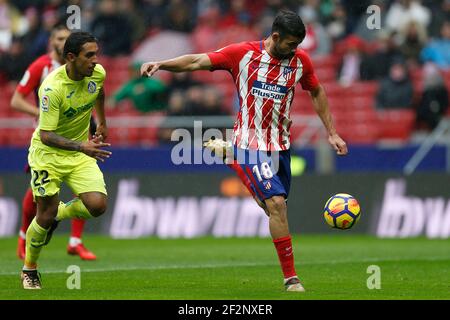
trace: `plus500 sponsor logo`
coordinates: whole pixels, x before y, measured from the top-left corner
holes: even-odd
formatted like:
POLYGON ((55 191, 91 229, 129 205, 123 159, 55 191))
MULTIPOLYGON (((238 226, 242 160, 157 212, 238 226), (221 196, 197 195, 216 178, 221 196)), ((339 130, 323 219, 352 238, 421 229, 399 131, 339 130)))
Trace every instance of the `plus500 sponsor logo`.
POLYGON ((259 81, 254 81, 251 93, 255 96, 261 97, 263 98, 277 100, 282 100, 285 96, 288 90, 288 88, 284 86, 282 86, 275 84, 269 84, 259 81))

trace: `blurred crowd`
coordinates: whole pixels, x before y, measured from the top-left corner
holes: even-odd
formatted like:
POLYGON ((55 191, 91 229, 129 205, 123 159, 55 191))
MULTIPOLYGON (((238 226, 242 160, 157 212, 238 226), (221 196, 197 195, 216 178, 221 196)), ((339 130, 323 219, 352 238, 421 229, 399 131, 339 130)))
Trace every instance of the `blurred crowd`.
POLYGON ((131 99, 139 112, 162 110, 174 115, 231 114, 234 110, 221 105, 223 98, 215 88, 186 76, 140 80, 134 67, 138 62, 171 57, 183 53, 212 51, 234 42, 262 39, 269 35, 273 19, 280 9, 289 9, 296 12, 302 17, 307 29, 306 38, 300 46, 313 57, 334 56, 339 62, 336 66, 334 80, 345 88, 358 81, 377 81, 381 84, 374 100, 377 109, 400 108, 416 108, 418 117, 428 129, 433 129, 448 107, 448 90, 445 80, 450 68, 450 0, 227 0, 35 0, 0 0, 0 82, 19 81, 30 62, 47 51, 47 43, 51 28, 68 17, 67 6, 78 5, 81 9, 81 30, 92 32, 100 41, 101 54, 107 57, 130 56, 130 77, 126 83, 109 97, 109 105, 114 106, 124 99, 131 99), (367 24, 369 5, 377 5, 380 9, 380 28, 370 29, 367 24), (423 74, 423 92, 417 100, 414 96, 411 74, 419 69, 423 74))

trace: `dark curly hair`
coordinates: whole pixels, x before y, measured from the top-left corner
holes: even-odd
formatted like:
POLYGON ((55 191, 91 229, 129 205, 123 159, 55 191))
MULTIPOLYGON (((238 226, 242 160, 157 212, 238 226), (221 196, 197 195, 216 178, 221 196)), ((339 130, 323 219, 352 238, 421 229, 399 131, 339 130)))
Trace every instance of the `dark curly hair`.
POLYGON ((279 33, 282 39, 288 35, 298 37, 302 42, 306 35, 306 29, 304 24, 301 18, 295 13, 291 11, 286 10, 282 10, 276 16, 272 25, 272 33, 277 32, 279 33))

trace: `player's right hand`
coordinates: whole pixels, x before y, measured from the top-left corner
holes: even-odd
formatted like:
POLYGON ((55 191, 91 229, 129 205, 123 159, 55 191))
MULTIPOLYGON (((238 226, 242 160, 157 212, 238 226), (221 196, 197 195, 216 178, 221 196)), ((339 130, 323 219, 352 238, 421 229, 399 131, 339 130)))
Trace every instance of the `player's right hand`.
POLYGON ((80 151, 91 157, 95 158, 97 160, 104 162, 104 160, 110 157, 112 153, 112 152, 105 150, 104 150, 100 148, 112 146, 110 145, 112 144, 102 142, 101 137, 97 136, 93 138, 95 139, 89 140, 91 141, 82 142, 80 147, 80 151))
POLYGON ((150 77, 159 70, 160 64, 156 62, 149 62, 142 64, 140 71, 142 76, 150 77))

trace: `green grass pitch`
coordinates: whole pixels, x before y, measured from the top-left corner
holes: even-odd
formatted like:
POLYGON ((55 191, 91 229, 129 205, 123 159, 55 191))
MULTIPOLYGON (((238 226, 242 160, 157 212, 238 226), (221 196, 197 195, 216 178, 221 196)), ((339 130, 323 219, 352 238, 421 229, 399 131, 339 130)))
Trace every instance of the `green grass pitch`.
POLYGON ((56 235, 48 246, 43 249, 40 261, 40 269, 44 288, 39 291, 26 291, 21 288, 19 274, 22 264, 15 256, 16 238, 0 239, 0 299, 107 299, 192 300, 232 300, 351 299, 450 299, 450 240, 429 240, 424 238, 404 239, 378 239, 373 237, 335 233, 337 235, 301 235, 293 238, 297 271, 307 291, 303 293, 288 293, 283 291, 281 272, 272 242, 266 238, 230 238, 166 239, 148 238, 132 240, 116 240, 102 236, 85 235, 85 244, 98 255, 98 260, 93 262, 81 261, 78 257, 68 256, 65 250, 68 236, 56 235), (71 274, 65 272, 70 265, 78 265, 81 271, 81 289, 68 289, 66 283, 71 274), (380 268, 381 289, 368 289, 367 283, 372 274, 367 271, 372 264, 380 268))

